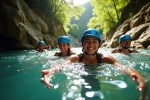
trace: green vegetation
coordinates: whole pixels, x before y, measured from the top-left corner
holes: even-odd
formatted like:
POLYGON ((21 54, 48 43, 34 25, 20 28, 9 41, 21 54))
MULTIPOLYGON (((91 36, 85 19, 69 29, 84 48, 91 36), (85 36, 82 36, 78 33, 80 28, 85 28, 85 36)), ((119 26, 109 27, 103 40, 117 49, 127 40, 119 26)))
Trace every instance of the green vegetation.
POLYGON ((112 27, 115 26, 118 21, 120 21, 120 17, 122 13, 123 9, 130 1, 131 0, 91 0, 91 3, 93 7, 93 16, 90 20, 88 24, 88 27, 93 27, 98 29, 102 29, 104 34, 112 27))
MULTIPOLYGON (((52 22, 50 27, 52 28, 54 23, 53 23, 55 21, 55 24, 58 19, 59 23, 61 23, 65 29, 66 31, 69 31, 69 29, 67 28, 67 25, 69 25, 70 24, 70 21, 73 16, 76 20, 80 18, 78 16, 81 16, 84 11, 85 11, 84 7, 82 7, 81 5, 78 5, 78 6, 74 5, 73 0, 71 0, 68 3, 67 0, 25 0, 25 2, 33 8, 38 8, 43 11, 44 13, 48 14, 50 16, 49 19, 52 22), (54 20, 57 19, 56 21, 54 20)), ((51 32, 53 29, 50 29, 51 32)), ((43 16, 44 17, 44 15, 43 16)))
MULTIPOLYGON (((50 31, 52 31, 54 25, 53 20, 56 19, 55 24, 58 19, 58 22, 62 24, 65 30, 70 33, 74 37, 79 39, 80 35, 88 28, 95 28, 102 31, 104 35, 111 27, 112 27, 116 25, 116 23, 120 21, 120 19, 122 12, 124 8, 130 1, 131 0, 91 0, 91 5, 90 2, 87 3, 82 6, 80 5, 74 5, 74 0, 24 0, 27 2, 33 2, 30 4, 33 4, 40 8, 43 12, 47 13, 50 17, 51 22, 50 31), (36 4, 33 3, 35 2, 36 4), (93 9, 92 7, 93 5, 93 9), (67 2, 68 1, 70 2, 67 2)), ((133 14, 131 12, 129 16, 133 16, 133 14)))
POLYGON ((79 34, 77 33, 79 33, 79 29, 78 25, 74 24, 68 26, 70 30, 69 33, 70 34, 74 37, 77 38, 79 38, 79 34))
POLYGON ((69 30, 70 28, 69 34, 70 34, 76 38, 80 40, 82 34, 88 27, 87 28, 87 23, 88 23, 90 18, 92 18, 92 7, 90 3, 91 2, 86 2, 88 3, 83 4, 83 6, 86 10, 84 12, 80 17, 79 15, 79 20, 77 20, 73 17, 71 20, 71 24, 69 26, 69 30), (78 27, 76 31, 73 31, 76 29, 71 29, 75 27, 74 26, 78 27))
POLYGON ((66 31, 70 31, 69 30, 67 27, 67 26, 70 22, 71 18, 74 17, 77 19, 78 19, 78 15, 79 16, 83 13, 85 9, 81 6, 79 5, 77 6, 73 5, 73 1, 67 2, 65 1, 67 0, 47 0, 48 2, 49 8, 48 8, 50 12, 49 15, 50 13, 50 17, 53 21, 53 17, 54 18, 58 19, 65 29, 66 31))
MULTIPOLYGON (((76 20, 72 19, 71 22, 72 25, 69 25, 69 29, 70 29, 69 33, 79 39, 80 35, 88 28, 95 28, 99 30, 105 34, 109 31, 109 29, 116 25, 116 23, 120 21, 122 19, 120 18, 123 10, 130 1, 131 0, 91 0, 91 2, 89 2, 83 5, 84 8, 86 9, 84 13, 80 16, 79 15, 79 20, 76 20), (75 28, 74 25, 75 23, 77 28, 78 26, 78 29, 76 30, 71 28, 75 28), (93 9, 92 7, 93 5, 93 9)), ((132 16, 132 15, 133 14, 129 15, 132 16)))

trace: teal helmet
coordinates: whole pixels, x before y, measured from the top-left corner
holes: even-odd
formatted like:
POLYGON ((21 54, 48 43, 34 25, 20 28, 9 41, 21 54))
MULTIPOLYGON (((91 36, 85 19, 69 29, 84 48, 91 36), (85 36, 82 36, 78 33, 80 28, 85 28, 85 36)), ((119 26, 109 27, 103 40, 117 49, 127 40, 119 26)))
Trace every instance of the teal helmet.
MULTIPOLYGON (((99 30, 93 29, 88 29, 86 30, 85 30, 81 38, 82 45, 83 45, 83 41, 86 36, 91 36, 96 37, 99 41, 99 45, 101 42, 101 36, 100 32, 97 31, 99 30)), ((94 53, 92 54, 88 54, 84 49, 83 47, 82 50, 86 55, 95 55, 96 54, 98 50, 94 53)))
POLYGON ((86 30, 85 30, 81 38, 81 42, 83 42, 84 38, 87 36, 91 36, 95 37, 99 39, 99 42, 101 42, 101 36, 100 32, 97 31, 99 30, 93 29, 88 29, 86 30))
POLYGON ((70 44, 71 43, 71 39, 67 36, 61 36, 60 38, 59 36, 58 43, 58 44, 63 42, 64 43, 70 44))
POLYGON ((121 42, 125 40, 132 40, 132 38, 127 34, 125 34, 121 36, 120 35, 119 42, 121 42))
POLYGON ((45 45, 45 42, 43 41, 39 41, 38 45, 42 44, 45 45))

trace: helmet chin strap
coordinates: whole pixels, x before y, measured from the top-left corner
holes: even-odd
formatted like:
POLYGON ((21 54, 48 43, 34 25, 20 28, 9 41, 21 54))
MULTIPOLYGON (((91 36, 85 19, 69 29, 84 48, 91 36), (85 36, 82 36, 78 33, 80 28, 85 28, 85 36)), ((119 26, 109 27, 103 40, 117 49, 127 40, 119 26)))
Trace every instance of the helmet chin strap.
POLYGON ((88 54, 82 47, 82 50, 86 55, 93 56, 98 52, 96 51, 95 53, 91 54, 88 54))

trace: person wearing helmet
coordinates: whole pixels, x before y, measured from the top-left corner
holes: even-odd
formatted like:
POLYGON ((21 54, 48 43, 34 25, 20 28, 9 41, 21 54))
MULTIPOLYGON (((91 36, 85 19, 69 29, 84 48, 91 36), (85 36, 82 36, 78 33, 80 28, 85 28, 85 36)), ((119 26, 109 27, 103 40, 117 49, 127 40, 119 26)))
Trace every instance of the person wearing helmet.
POLYGON ((46 51, 48 50, 43 48, 45 48, 45 42, 43 41, 39 41, 37 51, 41 52, 46 51))
MULTIPOLYGON (((141 90, 142 88, 141 94, 141 98, 145 98, 145 95, 146 97, 148 87, 144 80, 144 79, 141 75, 137 70, 133 69, 130 67, 121 65, 114 57, 108 55, 104 55, 100 53, 98 53, 98 50, 100 46, 102 40, 101 39, 101 35, 99 31, 95 29, 87 29, 83 34, 81 40, 83 49, 82 47, 83 54, 73 55, 69 56, 69 57, 64 64, 72 63, 74 62, 78 62, 82 63, 86 65, 93 65, 101 63, 106 63, 114 65, 115 68, 121 68, 123 72, 129 75, 133 78, 134 78, 138 85, 138 89, 141 90)), ((53 86, 48 80, 48 77, 52 76, 55 73, 53 72, 57 72, 63 68, 58 65, 57 66, 53 66, 49 69, 48 73, 45 73, 45 70, 43 70, 40 72, 44 75, 43 76, 41 79, 47 86, 49 89, 52 85, 53 86)), ((139 99, 142 100, 144 99, 139 99)))
POLYGON ((71 39, 67 36, 60 36, 58 40, 58 44, 60 51, 61 52, 57 52, 53 55, 56 56, 69 56, 73 54, 76 54, 72 51, 71 50, 71 45, 70 47, 71 41, 71 39))
POLYGON ((134 53, 138 53, 138 51, 134 49, 131 50, 130 48, 129 50, 132 38, 127 34, 123 34, 125 35, 120 36, 119 41, 119 48, 115 48, 112 52, 113 53, 121 53, 125 54, 134 53))
MULTIPOLYGON (((71 44, 70 46, 71 42, 71 39, 67 36, 60 36, 58 39, 58 44, 60 51, 61 52, 57 52, 53 55, 56 56, 62 57, 69 56, 75 54, 77 54, 71 50, 71 44)), ((43 70, 43 74, 47 74, 49 71, 50 70, 43 70)))

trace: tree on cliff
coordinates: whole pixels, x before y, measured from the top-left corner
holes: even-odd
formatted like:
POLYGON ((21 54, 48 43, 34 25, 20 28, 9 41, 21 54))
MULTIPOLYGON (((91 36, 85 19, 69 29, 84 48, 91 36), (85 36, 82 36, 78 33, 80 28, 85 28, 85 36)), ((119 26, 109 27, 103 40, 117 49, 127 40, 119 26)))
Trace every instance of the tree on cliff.
POLYGON ((80 17, 79 15, 79 20, 77 20, 73 18, 71 20, 71 24, 69 26, 69 30, 70 28, 69 34, 70 34, 76 38, 76 39, 80 40, 82 34, 88 27, 87 28, 87 23, 88 23, 90 18, 92 18, 92 7, 90 3, 90 1, 82 5, 86 10, 84 12, 80 17))
POLYGON ((88 24, 88 27, 96 27, 98 29, 103 29, 104 35, 111 27, 115 26, 115 25, 120 19, 120 17, 124 7, 128 4, 130 0, 91 0, 91 4, 93 5, 93 16, 90 20, 88 24))
POLYGON ((55 18, 54 17, 58 19, 62 24, 66 30, 67 32, 68 28, 67 30, 67 25, 69 24, 72 17, 75 17, 75 19, 78 19, 78 15, 79 16, 83 13, 85 9, 80 5, 77 6, 73 4, 73 1, 68 2, 65 0, 48 0, 49 8, 50 13, 49 13, 51 18, 55 18))
MULTIPOLYGON (((51 22, 55 22, 52 20, 56 19, 62 24, 66 31, 70 30, 67 27, 68 24, 70 24, 70 21, 72 17, 75 17, 75 19, 79 19, 78 16, 79 16, 86 10, 80 5, 74 5, 73 0, 70 0, 68 3, 67 0, 26 0, 24 1, 31 5, 33 8, 33 6, 40 9, 45 13, 46 13, 51 17, 49 17, 51 21, 51 22)), ((54 23, 51 23, 51 25, 52 27, 54 23)))

